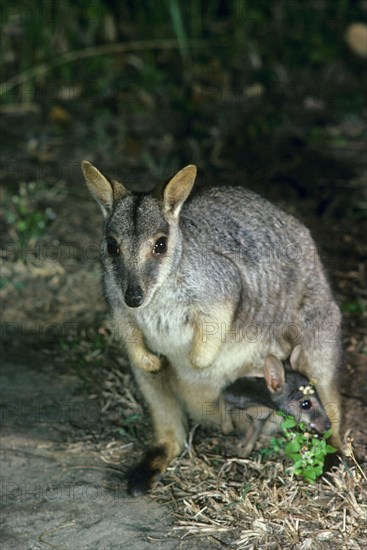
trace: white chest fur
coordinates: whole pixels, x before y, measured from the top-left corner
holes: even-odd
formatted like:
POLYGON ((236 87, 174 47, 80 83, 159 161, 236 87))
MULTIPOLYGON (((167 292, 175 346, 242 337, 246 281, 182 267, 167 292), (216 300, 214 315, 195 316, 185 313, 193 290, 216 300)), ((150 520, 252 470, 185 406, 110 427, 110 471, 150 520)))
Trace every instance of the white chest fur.
POLYGON ((146 308, 142 309, 136 313, 136 322, 143 333, 148 347, 153 352, 164 355, 171 359, 177 356, 186 356, 190 351, 194 333, 193 325, 190 321, 190 308, 185 304, 165 302, 161 303, 157 300, 146 308))
POLYGON ((251 341, 245 338, 240 338, 235 341, 228 339, 226 334, 223 335, 223 344, 217 356, 209 367, 201 369, 193 367, 189 359, 194 337, 193 307, 177 300, 168 301, 166 295, 164 300, 157 298, 145 307, 134 312, 135 320, 143 334, 146 345, 152 351, 167 357, 174 376, 177 396, 185 402, 187 411, 197 421, 203 421, 204 410, 212 410, 216 404, 221 391, 225 386, 241 376, 257 375, 262 376, 263 360, 266 350, 264 344, 267 340, 251 341))

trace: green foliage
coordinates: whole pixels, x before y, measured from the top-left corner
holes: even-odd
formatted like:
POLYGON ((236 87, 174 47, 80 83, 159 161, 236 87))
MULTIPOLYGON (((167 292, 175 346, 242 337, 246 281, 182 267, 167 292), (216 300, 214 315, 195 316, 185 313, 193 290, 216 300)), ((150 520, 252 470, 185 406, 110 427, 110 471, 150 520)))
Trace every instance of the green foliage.
POLYGON ((367 219, 367 200, 365 200, 352 196, 349 203, 348 208, 348 214, 352 219, 360 221, 367 219))
POLYGON ((331 429, 321 437, 309 432, 305 424, 300 422, 299 426, 293 416, 285 416, 283 412, 276 413, 285 418, 281 424, 282 435, 271 440, 268 449, 264 449, 261 453, 265 456, 272 454, 281 454, 286 456, 293 464, 290 470, 295 475, 304 477, 308 482, 314 482, 318 477, 322 475, 325 459, 328 454, 336 452, 337 449, 327 443, 327 441, 331 434, 331 429))
POLYGON ((179 43, 181 55, 185 61, 188 61, 188 41, 187 36, 183 22, 182 11, 178 0, 170 0, 169 4, 170 12, 172 20, 173 27, 179 43))
POLYGON ((252 486, 251 483, 245 483, 241 489, 240 492, 239 499, 236 500, 227 504, 224 506, 224 510, 243 502, 245 499, 252 486))
POLYGON ((142 420, 142 416, 139 412, 135 412, 128 415, 122 420, 123 425, 118 429, 118 433, 122 438, 126 438, 131 441, 131 440, 135 440, 138 438, 139 424, 142 420))
POLYGON ((353 300, 346 302, 342 303, 342 311, 346 313, 358 315, 362 315, 366 313, 367 311, 367 306, 365 302, 360 299, 359 299, 352 301, 353 300))
MULTIPOLYGON (((3 18, 6 30, 2 37, 2 47, 12 58, 17 51, 17 71, 23 71, 70 51, 105 43, 132 40, 177 39, 181 58, 185 63, 207 61, 214 56, 219 59, 226 68, 238 63, 246 71, 256 64, 259 71, 278 74, 281 66, 287 71, 298 73, 306 66, 317 67, 345 56, 344 33, 348 22, 358 20, 361 16, 358 5, 345 7, 345 0, 307 3, 302 0, 260 0, 254 4, 245 0, 219 1, 192 0, 185 2, 177 0, 151 0, 111 3, 104 0, 95 0, 91 3, 84 0, 55 3, 44 0, 37 1, 15 0, 9 8, 4 10, 3 18), (202 51, 190 49, 190 39, 201 39, 210 41, 202 58, 202 51)), ((110 65, 110 56, 97 57, 60 67, 54 73, 64 81, 76 82, 88 78, 89 85, 95 77, 97 71, 113 78, 117 68, 110 65)), ((28 93, 32 95, 32 81, 28 93)), ((5 73, 9 69, 5 63, 5 73)))
POLYGON ((24 245, 31 241, 35 241, 43 235, 47 227, 55 215, 51 209, 47 208, 42 208, 36 206, 37 196, 42 186, 42 182, 32 182, 28 184, 22 183, 20 184, 18 193, 12 195, 6 194, 4 203, 5 217, 8 224, 15 232, 21 245, 24 245))
MULTIPOLYGON (((90 135, 97 148, 110 151, 116 135, 123 145, 128 132, 145 144, 158 133, 172 135, 178 140, 190 134, 191 150, 183 146, 190 161, 197 161, 220 149, 218 134, 222 139, 224 157, 238 148, 249 150, 254 144, 254 153, 269 137, 276 138, 283 125, 297 127, 293 112, 302 116, 302 122, 312 126, 305 134, 307 143, 318 147, 336 139, 341 147, 345 146, 344 136, 331 138, 325 130, 325 116, 332 120, 343 111, 359 116, 364 108, 366 80, 360 60, 352 57, 345 43, 345 30, 350 22, 362 20, 363 13, 358 4, 346 0, 305 2, 301 0, 259 0, 255 3, 244 0, 187 0, 131 0, 127 2, 88 1, 83 0, 55 3, 44 0, 14 0, 3 13, 4 31, 1 39, 3 84, 1 100, 7 103, 43 103, 47 105, 64 101, 71 92, 77 102, 90 101, 94 111, 90 135), (306 97, 319 99, 326 111, 313 123, 315 114, 300 106, 306 97), (136 40, 140 47, 132 51, 103 54, 100 50, 113 43, 128 45, 136 40), (162 107, 162 126, 153 123, 154 115, 162 107), (71 52, 76 55, 57 66, 52 63, 71 52), (146 40, 157 42, 157 47, 143 48, 146 40), (118 125, 108 120, 104 113, 119 121, 118 125), (161 43, 166 40, 177 42, 168 47, 161 43), (131 120, 131 112, 142 115, 131 120), (41 66, 47 70, 45 74, 38 72, 41 66), (248 94, 257 87, 258 95, 248 94)), ((176 152, 167 152, 167 162, 170 166, 184 162, 176 152)), ((149 150, 142 163, 149 167, 156 162, 157 152, 149 150)), ((41 225, 44 221, 37 215, 25 232, 41 225)), ((67 127, 57 126, 53 131, 67 136, 67 127)), ((159 175, 165 167, 157 166, 154 173, 159 175)), ((356 208, 355 217, 364 214, 356 208)))

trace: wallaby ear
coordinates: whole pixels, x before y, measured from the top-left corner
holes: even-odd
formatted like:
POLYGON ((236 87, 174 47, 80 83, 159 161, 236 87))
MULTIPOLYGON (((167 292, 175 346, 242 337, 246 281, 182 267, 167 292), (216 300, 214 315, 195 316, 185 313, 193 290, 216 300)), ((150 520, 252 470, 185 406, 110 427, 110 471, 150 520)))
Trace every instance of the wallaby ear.
POLYGON ((289 360, 289 362, 292 369, 295 370, 296 365, 300 355, 301 349, 301 345, 297 345, 292 351, 289 360))
POLYGON ((114 181, 110 181, 94 166, 88 161, 84 160, 82 163, 82 169, 85 179, 88 188, 94 198, 100 206, 103 214, 105 218, 111 213, 113 206, 117 200, 121 198, 128 193, 125 187, 120 182, 114 181))
POLYGON ((282 363, 278 358, 270 354, 265 357, 264 374, 266 384, 270 392, 273 393, 281 391, 284 385, 285 381, 285 374, 284 367, 282 363))
POLYGON ((167 212, 171 212, 177 218, 182 205, 189 195, 192 189, 197 173, 197 169, 195 165, 188 165, 177 173, 168 183, 165 187, 163 195, 164 201, 164 207, 167 212))

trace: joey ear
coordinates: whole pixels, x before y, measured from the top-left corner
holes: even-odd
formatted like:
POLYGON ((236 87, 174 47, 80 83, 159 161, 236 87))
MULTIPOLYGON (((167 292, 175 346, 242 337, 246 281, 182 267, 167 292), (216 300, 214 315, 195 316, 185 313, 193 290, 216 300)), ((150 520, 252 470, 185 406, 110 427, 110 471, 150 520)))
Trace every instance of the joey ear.
POLYGON ((292 351, 290 356, 289 361, 291 367, 294 371, 295 368, 300 355, 301 349, 301 345, 297 345, 292 351))
POLYGON ((94 198, 100 206, 104 217, 106 218, 111 212, 116 201, 124 196, 128 193, 127 189, 120 182, 114 181, 110 181, 94 166, 88 161, 84 160, 82 163, 82 169, 85 179, 88 188, 94 198))
POLYGON ((195 165, 188 165, 177 173, 168 183, 165 187, 163 195, 164 201, 164 207, 167 212, 171 212, 176 218, 178 215, 182 205, 189 195, 192 189, 197 173, 197 169, 195 165))
POLYGON ((270 354, 265 357, 264 374, 266 384, 270 392, 273 393, 281 391, 284 385, 285 381, 285 374, 284 367, 282 363, 278 358, 270 354))

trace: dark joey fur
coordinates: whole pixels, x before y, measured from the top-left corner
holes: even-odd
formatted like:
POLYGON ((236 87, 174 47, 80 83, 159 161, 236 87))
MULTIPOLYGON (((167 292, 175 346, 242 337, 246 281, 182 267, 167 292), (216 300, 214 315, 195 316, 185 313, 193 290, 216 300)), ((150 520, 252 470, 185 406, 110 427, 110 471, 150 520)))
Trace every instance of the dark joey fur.
POLYGON ((340 399, 337 384, 337 374, 340 363, 340 314, 334 300, 314 243, 307 229, 295 219, 255 194, 241 187, 208 188, 191 193, 196 174, 195 166, 187 166, 162 187, 149 194, 131 193, 119 182, 109 180, 89 163, 83 162, 83 170, 88 187, 102 209, 105 221, 101 250, 107 299, 111 306, 118 332, 126 348, 137 381, 150 409, 154 427, 156 448, 165 448, 164 458, 158 460, 160 473, 183 448, 187 432, 187 418, 219 424, 226 430, 221 411, 221 391, 242 376, 263 376, 264 358, 271 353, 283 361, 297 342, 301 347, 298 370, 314 381, 319 396, 331 419, 335 446, 339 444, 340 399))
POLYGON ((272 411, 281 411, 286 414, 294 416, 298 423, 304 422, 310 429, 322 434, 328 431, 332 425, 315 389, 307 378, 295 370, 298 356, 300 352, 300 346, 296 346, 291 355, 289 360, 283 363, 273 355, 269 355, 265 358, 264 371, 264 378, 254 377, 242 377, 232 383, 223 390, 222 396, 225 404, 229 409, 235 420, 240 411, 244 411, 250 424, 244 438, 238 446, 237 453, 241 456, 248 456, 252 450, 260 434, 265 423, 269 418, 272 411))

